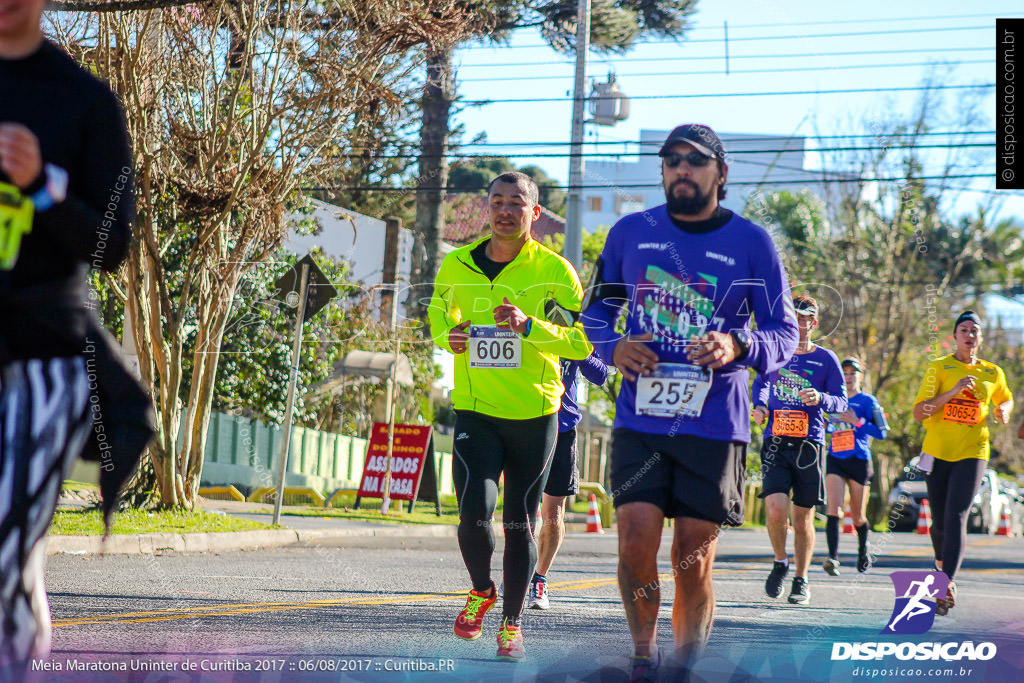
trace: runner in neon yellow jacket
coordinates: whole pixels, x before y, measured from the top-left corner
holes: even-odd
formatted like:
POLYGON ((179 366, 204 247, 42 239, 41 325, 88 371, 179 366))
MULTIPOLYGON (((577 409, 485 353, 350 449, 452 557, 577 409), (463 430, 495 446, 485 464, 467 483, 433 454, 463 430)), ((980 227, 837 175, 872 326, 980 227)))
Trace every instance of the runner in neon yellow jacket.
POLYGON ((578 320, 582 301, 582 288, 571 263, 532 239, 527 241, 517 257, 507 264, 492 281, 475 262, 472 253, 492 238, 488 235, 447 255, 439 270, 428 314, 432 336, 441 348, 452 352, 448 339, 451 329, 467 322, 474 326, 494 326, 494 308, 510 302, 531 318, 529 334, 522 335, 522 360, 519 369, 470 367, 470 353, 455 354, 455 389, 452 396, 455 409, 470 410, 505 419, 526 419, 558 412, 563 391, 559 358, 578 360, 586 359, 593 350, 578 320))
POLYGON ((452 470, 459 506, 458 542, 472 583, 466 605, 452 627, 455 636, 471 641, 481 637, 486 612, 496 603, 497 591, 491 576, 491 561, 496 542, 491 523, 496 507, 500 479, 504 476, 504 506, 501 514, 505 544, 503 563, 504 589, 501 626, 497 635, 497 659, 515 661, 525 656, 521 622, 527 590, 537 562, 537 546, 532 530, 542 492, 546 485, 557 438, 557 416, 563 392, 560 359, 583 360, 593 352, 579 321, 583 290, 571 264, 533 239, 532 226, 541 214, 536 183, 527 175, 515 172, 500 175, 489 185, 488 200, 491 234, 446 256, 439 271, 428 315, 434 342, 455 354, 456 377, 453 398, 456 415, 452 470))

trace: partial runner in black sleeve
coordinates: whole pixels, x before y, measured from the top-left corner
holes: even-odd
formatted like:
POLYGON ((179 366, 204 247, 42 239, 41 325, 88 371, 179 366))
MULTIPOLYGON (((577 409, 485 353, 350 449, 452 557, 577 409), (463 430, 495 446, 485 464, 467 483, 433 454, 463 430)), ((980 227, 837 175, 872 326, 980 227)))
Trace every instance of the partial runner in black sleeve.
POLYGON ((0 13, 0 492, 0 680, 19 680, 29 657, 45 655, 50 648, 50 615, 43 582, 45 551, 43 538, 53 516, 62 479, 89 439, 93 420, 89 386, 106 381, 87 365, 88 339, 98 327, 87 305, 87 273, 90 266, 112 271, 126 258, 133 207, 131 156, 124 116, 111 90, 80 67, 64 52, 43 38, 40 23, 45 0, 6 1, 0 13))

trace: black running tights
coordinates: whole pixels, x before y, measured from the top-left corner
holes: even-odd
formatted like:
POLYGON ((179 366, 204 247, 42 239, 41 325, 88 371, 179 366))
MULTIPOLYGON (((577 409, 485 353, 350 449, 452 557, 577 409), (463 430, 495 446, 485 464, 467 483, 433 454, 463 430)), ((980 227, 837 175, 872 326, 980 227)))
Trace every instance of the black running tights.
POLYGON ((537 548, 533 530, 537 509, 548 474, 557 436, 557 413, 537 418, 522 420, 499 419, 478 413, 459 410, 456 418, 453 465, 453 477, 459 504, 460 520, 458 531, 459 545, 475 591, 487 591, 491 585, 491 563, 495 542, 491 521, 497 502, 499 477, 504 473, 503 525, 505 538, 503 615, 518 619, 522 614, 529 584, 537 561, 537 548))
POLYGON ((932 515, 931 537, 936 559, 942 562, 944 571, 952 580, 961 565, 966 539, 967 520, 972 501, 979 487, 988 461, 972 458, 952 462, 936 459, 932 471, 925 477, 932 515))

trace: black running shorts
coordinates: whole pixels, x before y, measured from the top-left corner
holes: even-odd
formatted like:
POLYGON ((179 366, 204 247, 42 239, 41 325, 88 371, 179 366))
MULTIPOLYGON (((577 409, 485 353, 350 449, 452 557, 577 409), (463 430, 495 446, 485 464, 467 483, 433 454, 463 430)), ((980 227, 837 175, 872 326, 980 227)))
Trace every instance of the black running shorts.
POLYGON ((555 449, 544 492, 548 496, 563 497, 575 495, 579 492, 579 480, 577 458, 577 432, 575 428, 558 433, 555 449))
POLYGON ((721 441, 690 435, 659 435, 643 433, 623 428, 616 428, 613 433, 611 456, 611 477, 612 493, 615 507, 632 502, 647 502, 658 506, 667 517, 687 517, 705 520, 725 526, 741 526, 744 520, 743 495, 747 444, 740 442, 721 441))
POLYGON ((833 474, 865 486, 869 485, 873 475, 873 465, 870 459, 863 459, 854 457, 846 458, 838 458, 830 453, 827 458, 826 474, 833 474))
POLYGON ((806 439, 786 437, 769 436, 765 438, 761 453, 763 483, 760 498, 775 493, 792 494, 793 503, 801 507, 810 508, 825 502, 824 479, 824 444, 806 439))

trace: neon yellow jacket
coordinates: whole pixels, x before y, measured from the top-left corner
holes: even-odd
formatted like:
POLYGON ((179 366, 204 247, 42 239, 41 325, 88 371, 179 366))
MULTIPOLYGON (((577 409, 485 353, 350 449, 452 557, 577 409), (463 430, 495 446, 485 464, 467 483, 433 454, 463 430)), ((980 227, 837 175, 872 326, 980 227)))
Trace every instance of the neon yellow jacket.
POLYGON ((558 412, 563 391, 559 358, 578 360, 586 359, 593 350, 578 320, 582 302, 582 288, 573 266, 565 259, 532 239, 527 241, 515 259, 505 266, 493 282, 475 265, 471 251, 488 239, 489 235, 447 254, 439 269, 428 313, 432 337, 437 345, 449 351, 448 335, 452 328, 468 319, 474 325, 495 325, 493 311, 506 297, 532 319, 530 332, 522 337, 522 360, 519 369, 469 368, 469 352, 455 355, 455 388, 452 396, 455 409, 472 411, 504 419, 529 419, 558 412))

